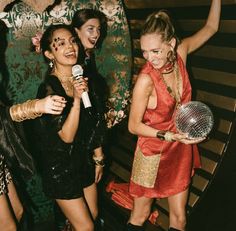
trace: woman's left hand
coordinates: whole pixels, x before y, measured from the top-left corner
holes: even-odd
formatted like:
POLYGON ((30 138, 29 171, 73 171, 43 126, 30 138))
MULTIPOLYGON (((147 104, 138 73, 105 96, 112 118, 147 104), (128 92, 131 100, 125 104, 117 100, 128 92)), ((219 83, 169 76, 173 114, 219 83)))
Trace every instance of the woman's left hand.
POLYGON ((103 173, 103 167, 99 166, 100 165, 95 165, 95 183, 97 183, 101 180, 103 173))
POLYGON ((36 112, 43 113, 58 115, 62 113, 63 110, 66 105, 66 101, 65 98, 57 95, 50 95, 46 97, 38 100, 35 105, 36 112))
POLYGON ((187 135, 188 134, 183 134, 175 133, 172 138, 174 141, 178 141, 185 144, 197 144, 201 142, 207 138, 205 137, 201 138, 189 139, 187 135))

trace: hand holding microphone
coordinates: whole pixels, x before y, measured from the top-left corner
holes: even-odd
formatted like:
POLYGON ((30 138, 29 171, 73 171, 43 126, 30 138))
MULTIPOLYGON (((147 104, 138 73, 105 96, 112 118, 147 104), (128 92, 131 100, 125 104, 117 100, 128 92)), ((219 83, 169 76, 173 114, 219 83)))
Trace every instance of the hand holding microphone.
MULTIPOLYGON (((74 79, 79 80, 81 78, 83 78, 83 68, 79 65, 74 65, 72 68, 72 74, 74 78, 74 79)), ((82 100, 85 108, 87 108, 92 107, 89 97, 87 90, 86 92, 85 90, 82 94, 82 100)))

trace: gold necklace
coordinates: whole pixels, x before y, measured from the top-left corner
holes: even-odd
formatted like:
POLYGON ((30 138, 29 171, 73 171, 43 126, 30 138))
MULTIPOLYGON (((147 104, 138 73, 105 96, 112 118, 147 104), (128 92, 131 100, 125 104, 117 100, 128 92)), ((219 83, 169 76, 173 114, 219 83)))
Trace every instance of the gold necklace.
MULTIPOLYGON (((165 85, 167 90, 171 96, 175 99, 176 103, 176 106, 177 108, 179 104, 180 106, 180 98, 181 100, 180 91, 180 82, 179 69, 177 64, 175 64, 174 67, 174 77, 176 80, 177 89, 175 90, 177 90, 175 94, 174 93, 172 89, 167 83, 164 77, 163 78, 163 73, 161 73, 161 77, 163 81, 163 82, 165 85)), ((164 74, 166 74, 165 72, 164 74)))
POLYGON ((72 84, 73 76, 63 76, 56 68, 55 70, 55 74, 58 78, 61 84, 65 91, 66 91, 67 95, 71 95, 69 96, 73 95, 73 86, 72 84))

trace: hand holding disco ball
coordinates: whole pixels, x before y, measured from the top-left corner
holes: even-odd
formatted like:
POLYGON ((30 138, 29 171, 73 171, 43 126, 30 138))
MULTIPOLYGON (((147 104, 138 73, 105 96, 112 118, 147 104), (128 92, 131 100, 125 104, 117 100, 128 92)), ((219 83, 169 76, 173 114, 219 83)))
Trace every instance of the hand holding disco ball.
POLYGON ((213 114, 212 113, 209 107, 203 103, 198 101, 191 101, 187 103, 180 106, 177 111, 175 119, 175 122, 177 130, 180 134, 187 134, 187 138, 190 139, 198 139, 206 137, 210 132, 212 129, 214 122, 213 114))

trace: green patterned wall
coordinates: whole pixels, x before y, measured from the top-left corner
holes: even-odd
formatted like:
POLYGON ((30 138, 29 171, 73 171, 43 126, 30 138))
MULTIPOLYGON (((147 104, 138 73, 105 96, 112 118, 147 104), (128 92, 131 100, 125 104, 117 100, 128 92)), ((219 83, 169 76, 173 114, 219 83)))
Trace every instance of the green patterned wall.
POLYGON ((0 17, 6 24, 9 29, 8 40, 8 47, 6 53, 6 61, 10 78, 10 86, 7 93, 14 102, 21 102, 30 98, 34 98, 39 84, 42 80, 46 71, 46 67, 41 54, 38 54, 31 50, 31 38, 39 31, 43 31, 51 24, 62 23, 69 24, 74 13, 77 9, 84 8, 95 8, 101 10, 108 17, 108 34, 103 44, 102 49, 97 51, 97 65, 100 73, 106 78, 107 82, 110 87, 111 93, 109 100, 110 110, 108 114, 108 126, 110 127, 117 123, 126 116, 125 109, 129 99, 129 86, 131 75, 131 44, 129 32, 122 2, 118 0, 91 1, 85 0, 83 1, 64 1, 59 5, 55 7, 49 12, 38 13, 33 11, 31 7, 22 2, 16 3, 9 12, 4 12, 0 13, 0 17))

